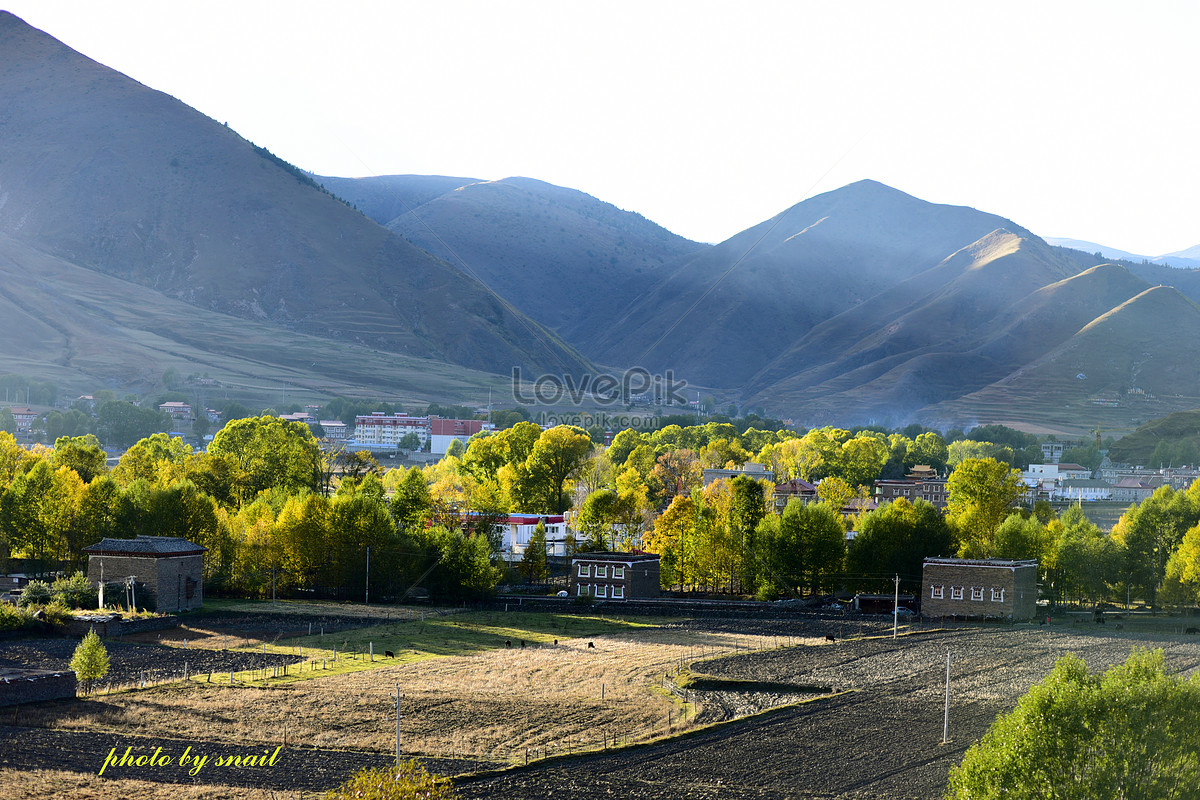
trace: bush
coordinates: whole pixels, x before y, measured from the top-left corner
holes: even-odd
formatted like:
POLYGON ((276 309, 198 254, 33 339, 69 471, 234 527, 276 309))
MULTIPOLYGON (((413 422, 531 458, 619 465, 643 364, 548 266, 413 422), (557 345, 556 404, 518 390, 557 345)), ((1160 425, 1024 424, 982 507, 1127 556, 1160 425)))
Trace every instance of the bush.
POLYGON ((28 583, 24 589, 18 600, 18 605, 24 607, 49 604, 53 598, 53 592, 49 584, 43 581, 37 580, 33 580, 28 583))
POLYGON ((414 759, 402 763, 399 768, 362 769, 340 786, 326 795, 326 800, 349 800, 353 798, 360 800, 456 800, 459 796, 449 779, 428 773, 420 763, 414 759))
POLYGON ((60 602, 68 608, 81 608, 94 609, 97 605, 98 595, 96 589, 82 572, 78 572, 70 578, 60 578, 55 580, 51 588, 54 600, 60 602))
POLYGON ((34 626, 34 618, 32 612, 24 608, 17 608, 7 605, 0 605, 0 630, 16 630, 34 626))

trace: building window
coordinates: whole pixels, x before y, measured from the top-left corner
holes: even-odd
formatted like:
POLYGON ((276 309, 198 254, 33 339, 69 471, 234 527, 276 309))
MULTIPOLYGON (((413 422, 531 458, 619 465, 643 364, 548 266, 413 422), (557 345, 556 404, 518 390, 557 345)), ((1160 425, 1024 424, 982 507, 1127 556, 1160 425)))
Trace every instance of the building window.
POLYGON ((624 595, 624 586, 615 585, 611 587, 611 597, 614 599, 623 599, 624 595))
POLYGON ((595 577, 600 578, 607 578, 608 574, 608 570, 607 566, 597 565, 595 569, 595 577))
POLYGON ((625 575, 625 568, 622 566, 614 566, 612 570, 612 575, 613 579, 624 579, 625 575))
POLYGON ((964 600, 964 587, 951 587, 951 600, 964 600))
POLYGON ((991 600, 994 602, 1003 602, 1005 590, 1002 588, 997 588, 993 587, 991 590, 991 600))
POLYGON ((971 587, 971 601, 983 601, 984 597, 983 587, 971 587))
POLYGON ((580 563, 578 566, 578 577, 589 577, 590 573, 589 569, 589 565, 580 563))
POLYGON ((577 584, 577 596, 586 596, 588 593, 588 586, 584 584, 577 584))
POLYGON ((943 591, 943 585, 933 585, 931 588, 931 599, 943 599, 944 596, 943 591))
POLYGON ((593 595, 598 598, 605 598, 607 594, 606 590, 608 588, 604 585, 595 585, 593 595))

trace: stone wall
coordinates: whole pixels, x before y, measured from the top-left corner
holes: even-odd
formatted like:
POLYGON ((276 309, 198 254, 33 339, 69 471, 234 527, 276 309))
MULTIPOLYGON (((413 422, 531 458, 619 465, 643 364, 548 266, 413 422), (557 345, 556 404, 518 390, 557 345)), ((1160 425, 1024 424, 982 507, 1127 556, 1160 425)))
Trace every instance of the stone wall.
POLYGON ((935 564, 926 563, 923 572, 922 613, 930 617, 965 617, 1028 620, 1036 614, 1036 566, 1029 565, 935 564), (936 596, 940 587, 941 597, 936 596))

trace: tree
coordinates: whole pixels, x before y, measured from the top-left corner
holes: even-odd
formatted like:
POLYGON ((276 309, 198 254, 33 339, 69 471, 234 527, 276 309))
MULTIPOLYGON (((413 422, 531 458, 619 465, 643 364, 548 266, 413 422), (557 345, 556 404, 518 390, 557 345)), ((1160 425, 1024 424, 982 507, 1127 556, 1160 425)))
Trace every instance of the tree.
POLYGON ((956 468, 947 481, 948 501, 947 515, 959 538, 959 555, 965 557, 985 557, 990 552, 995 533, 1001 522, 1008 516, 1010 508, 1021 494, 1023 486, 1019 472, 992 458, 963 460, 956 468))
POLYGON ((406 471, 395 491, 390 506, 392 517, 402 529, 418 529, 423 527, 432 509, 432 499, 424 475, 420 469, 414 467, 406 471))
POLYGON ((167 415, 155 409, 142 408, 128 402, 120 401, 108 401, 100 404, 97 409, 96 431, 100 439, 108 446, 128 446, 154 433, 167 430, 170 422, 167 415))
POLYGON ((137 479, 144 479, 151 483, 156 483, 165 464, 182 464, 192 453, 192 448, 180 439, 169 436, 165 433, 156 433, 138 441, 123 454, 113 472, 113 476, 122 486, 127 486, 137 479))
POLYGON ((998 718, 981 740, 968 750, 959 766, 951 768, 947 797, 956 800, 989 800, 993 798, 1030 798, 1156 800, 1193 797, 1200 782, 1200 677, 1182 678, 1165 672, 1162 651, 1135 650, 1126 662, 1101 675, 1090 675, 1084 662, 1073 654, 1060 658, 1050 675, 1023 696, 1013 711, 998 718))
POLYGON ((578 529, 584 537, 583 547, 585 551, 602 551, 616 548, 613 540, 613 528, 617 521, 619 496, 613 490, 601 489, 586 497, 577 517, 578 529))
POLYGON ((225 458, 237 469, 241 503, 246 503, 261 491, 272 488, 279 488, 289 493, 295 493, 305 489, 315 491, 320 487, 324 461, 319 444, 305 424, 268 416, 232 420, 217 433, 208 448, 209 454, 225 458))
POLYGON ((75 650, 69 665, 83 684, 85 694, 90 694, 95 681, 106 675, 109 669, 109 658, 106 650, 100 638, 93 629, 87 633, 75 650))
POLYGON ((1057 571, 1064 593, 1078 597, 1089 597, 1094 605, 1102 598, 1107 596, 1108 586, 1119 579, 1122 556, 1121 548, 1111 537, 1101 532, 1097 526, 1085 517, 1079 506, 1071 506, 1059 517, 1064 529, 1058 543, 1057 571))
POLYGON ((1187 530, 1200 522, 1200 481, 1185 491, 1177 492, 1168 486, 1161 487, 1142 503, 1133 505, 1118 521, 1113 530, 1113 539, 1124 547, 1125 555, 1124 571, 1128 582, 1138 589, 1140 595, 1153 605, 1156 601, 1157 589, 1164 579, 1168 560, 1178 546, 1187 530))
POLYGON ((399 768, 392 767, 380 768, 363 768, 336 789, 326 794, 326 800, 350 800, 355 797, 364 800, 457 800, 458 796, 450 779, 430 774, 416 759, 403 762, 399 768))
POLYGON ((849 543, 847 555, 847 570, 859 586, 875 590, 890 588, 892 575, 900 575, 906 591, 920 587, 923 561, 927 557, 943 557, 953 554, 953 536, 949 526, 940 511, 930 503, 919 499, 912 503, 903 498, 899 498, 868 513, 858 522, 854 539, 849 543))
POLYGON ((539 520, 522 557, 519 567, 527 582, 540 582, 549 577, 547 562, 547 539, 544 521, 539 520))
POLYGON ((572 426, 557 426, 541 434, 526 460, 526 466, 530 475, 550 489, 548 493, 551 499, 552 513, 561 514, 566 510, 568 501, 563 490, 567 480, 586 460, 593 446, 590 437, 582 429, 572 426))

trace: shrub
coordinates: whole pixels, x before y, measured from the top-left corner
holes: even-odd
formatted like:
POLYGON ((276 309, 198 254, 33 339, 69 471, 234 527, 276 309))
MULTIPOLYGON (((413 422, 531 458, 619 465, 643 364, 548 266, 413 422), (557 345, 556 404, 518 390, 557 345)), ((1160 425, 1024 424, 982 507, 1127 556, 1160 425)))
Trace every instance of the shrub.
POLYGON ((37 580, 33 580, 28 583, 22 592, 18 600, 18 605, 22 607, 26 607, 34 605, 45 605, 51 602, 53 595, 50 585, 43 581, 37 580))
POLYGON ((69 608, 86 608, 91 609, 96 607, 98 597, 96 589, 82 572, 78 572, 69 578, 60 578, 54 581, 52 586, 53 598, 69 608))
POLYGON ((399 768, 362 769, 340 786, 326 795, 326 800, 437 800, 455 800, 459 797, 450 779, 430 774, 419 762, 414 759, 402 763, 399 768))
POLYGON ((16 608, 5 604, 0 606, 0 630, 15 630, 33 626, 34 620, 32 613, 28 610, 24 608, 16 608))

